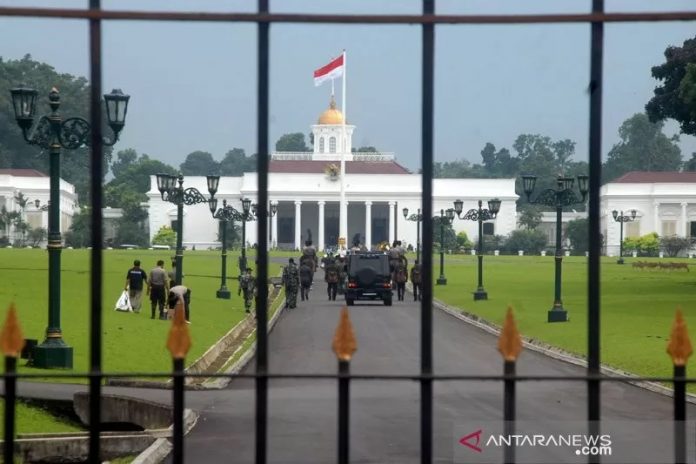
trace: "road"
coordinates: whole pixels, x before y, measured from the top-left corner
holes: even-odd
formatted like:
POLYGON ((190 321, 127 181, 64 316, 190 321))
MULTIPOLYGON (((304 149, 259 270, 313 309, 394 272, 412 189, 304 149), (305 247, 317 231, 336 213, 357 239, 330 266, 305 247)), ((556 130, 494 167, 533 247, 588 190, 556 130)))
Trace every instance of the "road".
MULTIPOLYGON (((268 455, 270 463, 330 463, 336 461, 336 429, 337 389, 335 380, 284 380, 270 381, 268 433, 268 455)), ((351 463, 419 463, 419 384, 409 381, 354 381, 351 385, 351 463)), ((352 372, 358 374, 417 374, 419 370, 419 340, 420 306, 412 301, 395 302, 392 307, 368 303, 349 308, 359 347, 351 363, 352 372)), ((319 283, 308 301, 282 315, 269 340, 270 371, 281 373, 334 373, 338 367, 330 346, 343 302, 326 302, 325 287, 319 283)), ((240 379, 218 394, 205 393, 209 402, 202 408, 199 422, 186 441, 186 461, 194 463, 254 462, 254 384, 252 380, 240 379)), ((457 443, 461 435, 491 421, 502 421, 502 385, 498 382, 436 382, 434 402, 434 461, 444 463, 461 462, 462 445, 457 443)), ((439 374, 499 374, 503 368, 494 337, 436 309, 434 313, 434 371, 439 374)), ((586 417, 586 383, 567 382, 521 382, 517 388, 517 420, 549 423, 581 421, 586 417)), ((670 420, 672 413, 671 399, 630 385, 606 382, 602 388, 602 420, 670 420)), ((518 361, 518 375, 583 375, 583 369, 527 350, 518 361)), ((671 452, 671 441, 661 443, 661 453, 671 452)))

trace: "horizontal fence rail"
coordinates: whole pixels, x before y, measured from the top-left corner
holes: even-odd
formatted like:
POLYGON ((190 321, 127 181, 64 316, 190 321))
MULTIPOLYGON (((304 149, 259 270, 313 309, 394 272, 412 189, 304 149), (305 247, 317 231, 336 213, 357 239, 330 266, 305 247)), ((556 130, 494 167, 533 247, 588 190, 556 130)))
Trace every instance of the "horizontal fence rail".
MULTIPOLYGON (((508 433, 514 433, 517 394, 515 388, 517 382, 582 382, 588 385, 588 421, 594 428, 601 419, 600 386, 602 382, 638 383, 649 382, 674 385, 673 406, 675 433, 673 453, 675 462, 686 462, 686 387, 696 379, 687 377, 686 361, 691 353, 691 346, 681 312, 677 312, 668 348, 673 364, 673 376, 644 376, 602 375, 600 362, 599 197, 601 170, 602 59, 604 25, 610 23, 696 21, 696 11, 652 12, 604 12, 604 0, 593 0, 591 13, 483 15, 459 14, 436 14, 435 0, 422 0, 422 14, 332 14, 270 13, 268 0, 258 0, 256 13, 103 10, 99 0, 90 0, 88 9, 18 7, 0 7, 0 18, 31 18, 82 19, 90 23, 90 45, 91 121, 101 118, 102 56, 101 26, 103 21, 153 21, 251 23, 258 25, 257 154, 268 154, 269 92, 269 25, 274 24, 298 24, 413 25, 422 27, 421 130, 422 199, 432 198, 434 113, 435 25, 591 24, 589 159, 590 248, 588 298, 588 361, 584 375, 518 375, 515 362, 522 345, 510 310, 497 347, 504 357, 501 375, 443 375, 434 373, 432 337, 433 292, 432 287, 433 216, 431 201, 423 202, 423 297, 421 302, 420 373, 413 375, 364 375, 351 373, 350 359, 356 348, 348 311, 344 309, 334 341, 334 350, 339 362, 337 372, 322 374, 297 372, 284 374, 268 372, 268 289, 261 285, 257 299, 257 334, 256 371, 248 373, 185 373, 185 358, 190 342, 183 317, 183 302, 178 306, 168 345, 173 358, 172 372, 102 372, 102 258, 101 247, 103 187, 101 180, 103 145, 100 124, 93 124, 91 162, 93 219, 91 263, 90 372, 17 373, 15 368, 18 354, 19 327, 12 308, 0 337, 6 368, 2 375, 5 401, 4 418, 4 461, 12 462, 14 449, 16 390, 18 380, 55 379, 88 379, 90 395, 89 462, 100 462, 100 400, 103 380, 110 378, 160 378, 172 380, 174 464, 184 461, 184 414, 186 378, 225 379, 255 379, 255 461, 261 464, 267 461, 268 381, 272 379, 311 379, 336 381, 338 385, 338 437, 337 462, 349 463, 350 437, 350 384, 354 381, 411 381, 420 383, 420 462, 431 463, 433 454, 433 382, 500 382, 505 386, 501 405, 508 433)), ((258 243, 258 279, 267 282, 268 214, 268 155, 257 158, 259 200, 258 243)), ((278 154, 276 159, 302 159, 306 154, 278 154)), ((514 447, 505 449, 505 462, 515 462, 514 447)), ((384 154, 372 154, 364 158, 376 161, 384 154)), ((598 457, 589 457, 590 462, 600 462, 598 457)))

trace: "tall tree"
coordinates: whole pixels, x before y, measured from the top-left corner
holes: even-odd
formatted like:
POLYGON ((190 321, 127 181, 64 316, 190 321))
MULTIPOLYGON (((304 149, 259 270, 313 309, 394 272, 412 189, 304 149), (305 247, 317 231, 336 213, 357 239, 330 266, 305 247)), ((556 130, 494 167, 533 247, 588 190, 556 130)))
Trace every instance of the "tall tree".
POLYGON ((651 122, 646 114, 637 113, 623 123, 619 130, 620 142, 614 145, 608 153, 608 157, 603 169, 603 174, 606 181, 610 181, 630 171, 676 171, 680 169, 682 163, 680 147, 676 143, 679 139, 677 135, 668 138, 662 131, 664 123, 660 121, 656 122, 651 122))
POLYGON ((257 155, 255 154, 247 157, 244 149, 240 148, 233 148, 226 153, 223 159, 220 163, 220 175, 227 176, 241 176, 245 172, 256 172, 257 155))
MULTIPOLYGON (((60 91, 61 103, 59 113, 65 117, 81 116, 89 119, 89 85, 85 78, 57 72, 52 66, 33 60, 30 55, 26 55, 20 60, 4 60, 0 57, 0 142, 0 168, 25 168, 36 169, 45 173, 49 173, 49 156, 40 148, 26 143, 19 128, 14 119, 14 112, 12 108, 10 89, 22 83, 34 88, 39 92, 37 100, 37 116, 50 112, 47 102, 47 94, 54 85, 60 91)), ((75 186, 80 203, 86 204, 89 199, 90 172, 89 165, 89 151, 86 147, 75 150, 64 150, 61 159, 62 170, 61 177, 75 186)), ((106 159, 104 176, 111 160, 111 147, 103 147, 106 159)), ((104 128, 105 133, 109 134, 111 130, 104 128)))
POLYGON ((298 132, 296 133, 291 133, 282 135, 278 140, 275 147, 277 152, 305 152, 309 151, 309 147, 306 145, 304 133, 298 132))
POLYGON ((696 171, 696 153, 695 151, 692 155, 691 159, 685 162, 683 167, 684 171, 696 171))
POLYGON ((646 110, 652 122, 661 121, 667 118, 672 118, 680 123, 681 132, 692 135, 696 135, 696 37, 684 41, 682 47, 669 46, 664 53, 666 62, 652 68, 652 76, 656 79, 663 82, 661 86, 655 88, 653 98, 646 104, 646 110))
POLYGON ((202 151, 194 151, 187 156, 185 161, 180 165, 181 173, 185 175, 203 176, 208 175, 216 175, 220 173, 220 163, 216 162, 211 153, 202 151))
POLYGON ((112 163, 111 168, 112 173, 115 178, 121 177, 131 164, 136 161, 138 157, 138 153, 134 149, 130 148, 117 152, 116 156, 116 160, 112 163))
POLYGON ((132 149, 122 151, 117 154, 117 161, 113 164, 120 163, 115 170, 112 165, 112 171, 119 173, 113 179, 105 185, 104 192, 105 205, 116 208, 124 208, 126 204, 132 201, 142 202, 147 200, 145 193, 149 191, 151 187, 150 182, 151 176, 159 173, 176 174, 176 169, 158 160, 150 159, 148 155, 143 154, 138 157, 137 153, 132 149), (132 159, 132 153, 136 154, 136 159, 132 159), (124 160, 131 160, 125 164, 124 160))

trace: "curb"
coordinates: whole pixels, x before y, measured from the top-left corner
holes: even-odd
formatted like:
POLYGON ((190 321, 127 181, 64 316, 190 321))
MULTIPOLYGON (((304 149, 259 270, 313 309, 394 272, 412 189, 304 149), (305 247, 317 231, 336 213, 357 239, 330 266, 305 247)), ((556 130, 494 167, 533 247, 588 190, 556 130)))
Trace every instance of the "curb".
MULTIPOLYGON (((226 374, 236 374, 246 367, 249 362, 254 356, 256 352, 256 344, 252 344, 245 353, 226 370, 223 372, 226 374)), ((232 379, 228 377, 226 378, 217 378, 209 382, 205 382, 201 385, 202 389, 223 389, 230 383, 232 379)), ((268 322, 267 334, 271 332, 278 320, 281 314, 285 309, 285 305, 281 304, 268 322)), ((233 354, 232 357, 243 348, 246 338, 233 354)), ((271 306, 279 299, 282 293, 280 291, 271 304, 271 306)), ((256 333, 256 328, 249 336, 250 337, 256 333)))
MULTIPOLYGON (((159 464, 169 455, 173 448, 173 446, 167 438, 158 438, 155 442, 136 457, 131 464, 159 464)), ((199 414, 190 409, 185 409, 184 414, 184 436, 187 435, 196 424, 199 417, 199 414)), ((173 423, 167 430, 169 436, 171 436, 173 432, 173 423)))
MULTIPOLYGON (((554 346, 535 339, 523 336, 522 340, 524 348, 561 361, 578 366, 587 367, 587 362, 585 358, 554 346)), ((500 336, 501 327, 478 316, 456 307, 450 306, 437 299, 433 298, 433 306, 454 317, 493 335, 500 336)), ((673 389, 655 382, 635 380, 630 380, 626 383, 669 397, 673 397, 673 389)), ((600 373, 630 379, 638 376, 630 372, 620 370, 600 363, 600 373)), ((688 403, 696 404, 696 394, 688 393, 686 399, 688 403)))

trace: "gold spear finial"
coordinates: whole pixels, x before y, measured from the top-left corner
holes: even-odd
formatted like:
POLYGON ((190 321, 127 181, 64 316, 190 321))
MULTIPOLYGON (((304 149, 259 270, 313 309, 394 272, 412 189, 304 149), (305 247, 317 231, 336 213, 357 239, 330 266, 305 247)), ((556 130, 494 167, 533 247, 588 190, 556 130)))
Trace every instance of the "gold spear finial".
POLYGON ((25 343, 19 322, 17 316, 14 302, 12 302, 9 307, 4 324, 0 333, 0 347, 5 356, 14 357, 18 357, 25 343))
POLYGON ((174 359, 184 359, 192 344, 185 318, 184 302, 180 298, 174 311, 174 316, 167 342, 167 347, 174 359))
POLYGON ((675 314, 675 318, 673 323, 669 341, 667 347, 667 352, 672 358, 673 364, 676 366, 685 366, 689 358, 693 351, 688 333, 687 326, 680 307, 678 307, 675 314))
POLYGON ((352 325, 347 307, 344 306, 341 311, 340 320, 335 332, 332 345, 333 350, 337 357, 341 361, 350 361, 354 352, 356 351, 357 345, 352 325))
POLYGON ((505 361, 515 361, 522 349, 521 337, 516 325, 513 314, 513 309, 509 306, 507 310, 506 316, 498 342, 498 349, 505 361))

